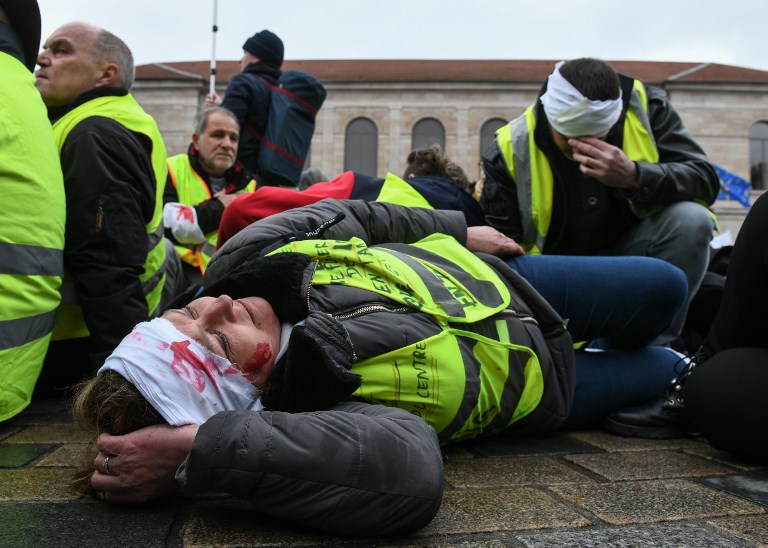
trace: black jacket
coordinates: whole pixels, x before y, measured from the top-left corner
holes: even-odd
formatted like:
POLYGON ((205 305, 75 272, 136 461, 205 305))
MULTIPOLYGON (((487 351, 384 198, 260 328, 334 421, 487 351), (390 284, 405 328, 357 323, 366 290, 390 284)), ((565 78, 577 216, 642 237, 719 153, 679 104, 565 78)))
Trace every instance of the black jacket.
POLYGON ((212 492, 228 493, 248 500, 258 512, 340 535, 371 536, 407 534, 427 525, 440 509, 443 487, 443 465, 436 435, 433 429, 421 419, 400 409, 357 402, 344 402, 328 410, 303 413, 232 411, 217 414, 200 427, 190 455, 177 473, 177 480, 188 494, 212 492))
MULTIPOLYGON (((536 101, 534 140, 549 159, 555 181, 552 216, 544 252, 564 254, 594 254, 611 246, 625 231, 639 220, 629 208, 630 199, 639 207, 661 205, 679 201, 698 200, 708 205, 715 201, 719 188, 719 180, 702 149, 695 141, 670 103, 664 90, 651 86, 646 86, 650 124, 659 154, 659 163, 636 163, 638 187, 633 193, 608 187, 591 178, 582 175, 577 164, 566 159, 553 142, 546 117, 538 99, 546 90, 545 82, 536 101)), ((517 241, 523 235, 516 184, 509 171, 496 141, 483 155, 483 164, 487 177, 481 200, 489 224, 517 241)), ((623 126, 634 80, 620 74, 625 105, 621 118, 608 134, 606 142, 622 147, 623 126)))
MULTIPOLYGON (((151 143, 145 136, 133 133, 115 121, 107 118, 94 116, 86 119, 73 128, 66 138, 60 154, 66 194, 66 223, 64 263, 74 282, 86 323, 91 334, 90 351, 93 365, 97 367, 137 323, 148 320, 148 307, 139 277, 143 272, 148 249, 146 225, 152 218, 155 204, 156 184, 151 162, 151 143)), ((103 87, 86 92, 69 105, 49 110, 49 117, 52 123, 79 105, 101 96, 128 94, 124 89, 103 87)))
POLYGON ((231 110, 236 116, 240 124, 240 139, 237 160, 249 171, 253 173, 258 177, 259 140, 257 136, 263 134, 266 126, 271 96, 271 90, 269 84, 275 85, 282 71, 268 66, 262 63, 255 63, 247 66, 243 71, 232 78, 229 83, 221 106, 231 110))

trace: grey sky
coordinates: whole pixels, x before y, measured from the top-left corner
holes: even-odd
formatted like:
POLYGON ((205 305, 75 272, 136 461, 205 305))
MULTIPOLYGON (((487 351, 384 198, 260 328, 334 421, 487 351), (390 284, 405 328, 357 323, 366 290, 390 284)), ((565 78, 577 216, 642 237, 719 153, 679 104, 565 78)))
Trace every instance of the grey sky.
MULTIPOLYGON (((616 60, 711 62, 768 70, 768 49, 766 45, 768 3, 764 0, 644 0, 636 3, 623 0, 389 0, 380 3, 368 0, 218 0, 216 48, 217 60, 239 60, 245 38, 265 27, 280 35, 286 45, 286 59, 564 59, 587 56, 616 60)), ((133 50, 137 64, 211 59, 214 0, 39 0, 43 21, 43 40, 60 25, 75 20, 86 21, 108 29, 124 39, 133 50)))

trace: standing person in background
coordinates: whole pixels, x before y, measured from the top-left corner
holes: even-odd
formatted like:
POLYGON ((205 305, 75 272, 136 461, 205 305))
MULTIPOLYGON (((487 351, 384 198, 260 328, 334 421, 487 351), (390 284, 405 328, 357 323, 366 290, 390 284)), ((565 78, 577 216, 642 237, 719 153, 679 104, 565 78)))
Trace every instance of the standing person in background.
POLYGON ((134 76, 133 56, 126 44, 110 32, 85 23, 68 23, 54 31, 46 41, 37 59, 36 86, 47 108, 60 157, 66 194, 66 222, 62 303, 57 313, 52 343, 43 370, 41 392, 68 384, 97 368, 135 324, 155 316, 175 294, 175 285, 180 269, 176 252, 163 236, 162 213, 162 195, 166 177, 166 150, 154 119, 144 112, 129 92, 134 76))
POLYGON ((60 302, 59 288, 62 281, 65 215, 64 185, 58 156, 44 106, 34 85, 33 72, 40 41, 41 27, 40 12, 36 0, 0 0, 0 119, 0 191, 8 205, 0 216, 0 421, 6 420, 23 410, 29 403, 50 342, 55 312, 60 302))
MULTIPOLYGON (((481 199, 489 224, 519 242, 528 252, 558 255, 634 255, 661 258, 682 269, 688 281, 689 301, 698 289, 707 268, 714 218, 706 206, 713 203, 719 190, 719 179, 700 146, 696 143, 662 90, 618 73, 602 60, 584 58, 558 64, 540 91, 539 98, 524 114, 499 130, 493 147, 484 152, 483 161, 487 177, 481 199)), ((659 343, 674 341, 682 328, 687 305, 659 343)))
POLYGON ((221 105, 235 114, 242 130, 242 138, 238 151, 237 160, 259 180, 259 157, 260 141, 256 134, 263 135, 266 129, 271 95, 270 85, 275 85, 280 76, 284 57, 284 46, 282 40, 269 30, 262 30, 247 39, 243 45, 243 55, 240 61, 241 71, 228 84, 223 101, 216 93, 207 96, 206 101, 207 106, 221 105))
POLYGON ((168 175, 163 196, 164 208, 163 220, 167 237, 174 243, 182 261, 188 284, 199 281, 217 245, 217 236, 220 222, 225 209, 241 192, 252 192, 256 185, 252 177, 236 160, 240 133, 237 119, 232 112, 222 107, 208 107, 197 116, 188 152, 168 158, 168 175))

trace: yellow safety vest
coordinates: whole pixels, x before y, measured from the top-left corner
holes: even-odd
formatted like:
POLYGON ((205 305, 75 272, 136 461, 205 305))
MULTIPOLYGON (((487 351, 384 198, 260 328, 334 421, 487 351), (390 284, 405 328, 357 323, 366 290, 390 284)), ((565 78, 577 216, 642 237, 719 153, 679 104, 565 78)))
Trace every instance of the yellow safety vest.
POLYGON ((310 240, 291 242, 272 253, 296 252, 308 255, 317 262, 311 285, 345 285, 383 295, 409 309, 429 315, 441 327, 436 335, 355 363, 350 370, 362 376, 362 384, 353 395, 366 401, 402 408, 427 420, 437 431, 443 442, 453 442, 501 430, 533 411, 542 399, 543 377, 538 357, 532 349, 510 339, 509 321, 523 321, 511 307, 511 292, 493 269, 450 236, 435 233, 410 246, 407 252, 381 247, 369 247, 361 240, 353 237, 350 241, 310 240), (473 324, 489 318, 495 318, 495 336, 483 336, 471 328, 473 324), (439 256, 442 263, 426 261, 427 257, 439 256))
POLYGON ((62 174, 45 107, 34 85, 35 79, 23 63, 4 53, 0 53, 0 108, 3 112, 0 127, 0 189, 6 204, 0 217, 0 422, 20 413, 29 403, 32 392, 41 370, 51 337, 55 313, 60 301, 59 288, 62 282, 65 215, 65 198, 62 174))
POLYGON ((435 209, 416 189, 401 178, 391 173, 387 173, 378 196, 374 201, 391 203, 411 207, 421 207, 431 209, 435 209))
MULTIPOLYGON (((140 279, 147 302, 150 318, 154 314, 159 304, 166 277, 164 266, 166 254, 164 239, 164 228, 162 222, 162 197, 167 174, 166 160, 167 156, 166 149, 154 119, 143 111, 131 94, 123 96, 110 96, 93 99, 75 108, 54 123, 53 132, 56 145, 60 154, 68 135, 75 126, 87 118, 94 116, 109 118, 119 123, 129 130, 147 136, 152 143, 151 160, 156 186, 155 206, 152 219, 146 226, 149 250, 140 279)), ((62 289, 62 304, 57 314, 53 337, 54 340, 69 339, 85 337, 89 334, 72 280, 65 271, 62 289)))
MULTIPOLYGON (((545 242, 551 220, 554 185, 554 179, 547 156, 535 145, 534 132, 536 122, 533 104, 519 117, 497 131, 497 142, 508 169, 516 183, 523 232, 519 242, 528 254, 540 254, 545 242)), ((651 129, 648 113, 647 97, 644 85, 635 79, 623 131, 623 150, 630 159, 637 162, 658 163, 659 155, 651 129)), ((634 210, 641 215, 649 215, 649 211, 634 210)))
MULTIPOLYGON (((194 206, 212 197, 207 185, 201 176, 192 168, 188 154, 184 153, 168 158, 167 163, 168 173, 177 192, 179 202, 187 205, 194 206)), ((206 243, 194 245, 175 244, 175 248, 181 260, 188 264, 199 269, 203 275, 211 257, 216 250, 217 246, 218 229, 205 234, 206 243)), ((245 188, 243 192, 253 192, 257 183, 252 179, 245 188)))

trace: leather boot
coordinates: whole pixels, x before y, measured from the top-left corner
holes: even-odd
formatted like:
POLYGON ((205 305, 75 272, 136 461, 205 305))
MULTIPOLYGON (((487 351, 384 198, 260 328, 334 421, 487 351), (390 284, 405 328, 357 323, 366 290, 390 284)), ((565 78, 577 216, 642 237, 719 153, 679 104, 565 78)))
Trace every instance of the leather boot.
POLYGON ((681 360, 685 365, 684 369, 671 383, 663 393, 650 400, 638 405, 614 411, 609 414, 604 423, 604 428, 610 432, 625 436, 655 439, 664 439, 682 437, 693 432, 693 426, 687 415, 683 398, 685 382, 695 368, 697 363, 701 363, 703 357, 698 355, 691 358, 685 358, 681 360))

